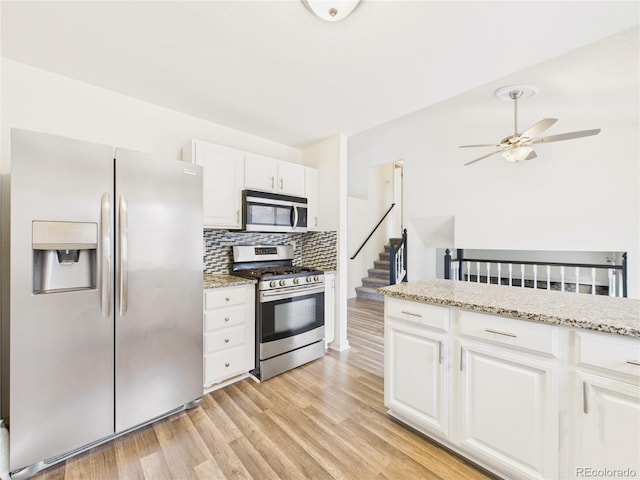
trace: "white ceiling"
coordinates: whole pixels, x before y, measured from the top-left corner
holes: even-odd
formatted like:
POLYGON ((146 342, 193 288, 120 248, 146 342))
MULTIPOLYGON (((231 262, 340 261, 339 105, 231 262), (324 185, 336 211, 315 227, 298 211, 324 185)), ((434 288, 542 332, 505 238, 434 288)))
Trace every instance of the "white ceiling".
MULTIPOLYGON (((333 24, 316 18, 297 0, 166 2, 107 2, 1 1, 2 56, 295 147, 302 147, 336 134, 355 134, 504 77, 640 23, 639 1, 604 1, 534 2, 390 1, 364 0, 351 16, 333 24)), ((587 81, 598 82, 597 74, 587 81)))

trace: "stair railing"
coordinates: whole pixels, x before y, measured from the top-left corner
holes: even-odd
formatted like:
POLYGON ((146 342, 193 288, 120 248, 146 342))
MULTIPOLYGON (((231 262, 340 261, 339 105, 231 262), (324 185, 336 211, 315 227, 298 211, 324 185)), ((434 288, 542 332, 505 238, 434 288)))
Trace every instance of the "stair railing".
POLYGON ((364 241, 362 244, 351 258, 352 260, 356 258, 356 257, 360 252, 384 220, 394 207, 396 203, 392 203, 388 210, 386 212, 364 241))
POLYGON ((390 239, 390 285, 394 285, 401 282, 408 282, 407 271, 407 230, 403 229, 402 238, 394 238, 390 239))
POLYGON ((452 258, 451 251, 447 248, 444 259, 444 278, 469 282, 515 286, 549 290, 572 291, 579 293, 602 294, 621 297, 627 297, 627 252, 622 252, 622 260, 620 265, 614 264, 612 260, 607 259, 609 263, 601 264, 594 264, 567 262, 553 262, 481 259, 465 258, 463 249, 456 249, 456 258, 452 258), (608 278, 606 289, 601 287, 596 280, 598 271, 605 271, 608 278), (560 278, 552 278, 551 271, 552 267, 560 271, 560 278), (519 273, 514 267, 519 266, 519 273))

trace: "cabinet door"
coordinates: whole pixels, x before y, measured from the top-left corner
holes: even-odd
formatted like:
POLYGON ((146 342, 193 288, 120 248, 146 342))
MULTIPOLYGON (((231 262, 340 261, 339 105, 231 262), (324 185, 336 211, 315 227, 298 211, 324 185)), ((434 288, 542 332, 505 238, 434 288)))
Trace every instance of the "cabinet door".
POLYGON ((305 197, 305 167, 302 165, 285 162, 278 162, 278 178, 277 189, 278 193, 302 197, 305 197))
POLYGON ((335 288, 335 273, 324 273, 325 281, 325 303, 324 307, 325 317, 325 342, 327 345, 334 340, 335 332, 335 288))
POLYGON ((315 231, 319 230, 318 223, 318 173, 317 169, 307 167, 305 171, 305 195, 308 201, 308 208, 307 212, 308 226, 308 231, 315 231))
POLYGON ((590 476, 586 470, 617 469, 640 473, 640 386, 585 373, 578 372, 579 386, 579 395, 576 395, 577 405, 577 429, 574 446, 576 450, 573 467, 569 473, 577 478, 590 476))
POLYGON ((461 342, 460 358, 459 409, 460 422, 459 429, 459 443, 461 448, 481 460, 514 478, 558 478, 558 411, 557 384, 558 366, 553 363, 518 354, 510 350, 494 346, 461 342))
POLYGON ((418 326, 413 326, 394 320, 388 320, 385 326, 385 367, 384 382, 385 405, 395 412, 409 417, 426 429, 441 436, 446 436, 448 431, 448 392, 444 362, 445 336, 418 326))
POLYGON ((251 189, 269 192, 276 192, 277 174, 277 160, 261 155, 250 153, 245 153, 245 168, 244 185, 246 189, 251 189))
POLYGON ((204 227, 238 229, 242 227, 241 221, 241 196, 244 165, 242 152, 221 146, 199 142, 195 142, 195 151, 194 155, 196 164, 203 166, 203 199, 204 227))

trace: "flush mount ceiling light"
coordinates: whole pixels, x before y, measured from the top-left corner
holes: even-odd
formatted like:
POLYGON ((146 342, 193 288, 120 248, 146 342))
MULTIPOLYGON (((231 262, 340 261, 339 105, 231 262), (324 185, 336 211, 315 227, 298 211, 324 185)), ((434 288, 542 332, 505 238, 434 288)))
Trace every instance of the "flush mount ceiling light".
POLYGON ((517 162, 536 158, 536 153, 531 145, 539 143, 546 143, 574 139, 598 134, 600 129, 585 130, 542 137, 537 137, 557 122, 555 118, 545 118, 527 129, 522 133, 518 133, 517 113, 518 101, 535 95, 539 92, 536 87, 527 85, 513 85, 499 88, 495 93, 498 98, 514 101, 514 133, 495 144, 467 145, 461 146, 461 148, 472 147, 499 147, 497 150, 464 164, 469 165, 494 155, 499 154, 508 161, 517 162))
POLYGON ((361 0, 301 0, 307 9, 323 20, 330 21, 337 21, 346 17, 357 7, 361 0))

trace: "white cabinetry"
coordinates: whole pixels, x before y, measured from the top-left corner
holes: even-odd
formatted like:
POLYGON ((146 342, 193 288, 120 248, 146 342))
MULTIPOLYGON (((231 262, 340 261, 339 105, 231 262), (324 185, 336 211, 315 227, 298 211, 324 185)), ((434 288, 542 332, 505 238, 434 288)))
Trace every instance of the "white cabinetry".
POLYGON ((448 407, 449 403, 448 370, 445 366, 448 361, 447 332, 449 325, 449 309, 426 305, 414 302, 407 302, 385 297, 386 322, 385 327, 385 404, 397 415, 408 418, 420 423, 421 427, 438 436, 446 437, 448 433, 448 407))
POLYGON ((325 300, 324 304, 325 324, 325 343, 327 346, 334 340, 335 332, 335 273, 331 272, 324 272, 325 286, 325 300))
MULTIPOLYGON (((618 469, 636 473, 616 476, 621 477, 640 474, 640 351, 637 340, 633 339, 589 332, 576 332, 577 362, 575 393, 572 398, 572 412, 575 416, 576 434, 573 445, 574 450, 568 476, 575 478, 593 476, 586 469, 603 471, 618 469)), ((615 473, 598 476, 615 476, 615 473)))
POLYGON ((246 376, 255 366, 255 288, 253 284, 204 290, 204 384, 205 392, 220 387, 246 376))
POLYGON ((241 192, 243 187, 244 173, 244 152, 225 147, 196 140, 192 140, 182 151, 182 160, 203 166, 203 201, 204 227, 214 228, 237 229, 242 228, 241 207, 241 192))
POLYGON ((460 316, 460 329, 459 404, 458 410, 459 432, 458 443, 462 449, 512 478, 558 478, 558 362, 553 357, 557 342, 556 327, 461 311, 460 316))
POLYGON ((315 231, 319 229, 318 226, 318 172, 316 168, 305 167, 305 195, 308 201, 307 209, 308 229, 310 231, 315 231))
POLYGON ((305 166, 282 161, 265 156, 252 153, 245 153, 245 171, 244 184, 244 188, 303 197, 305 196, 305 166))

